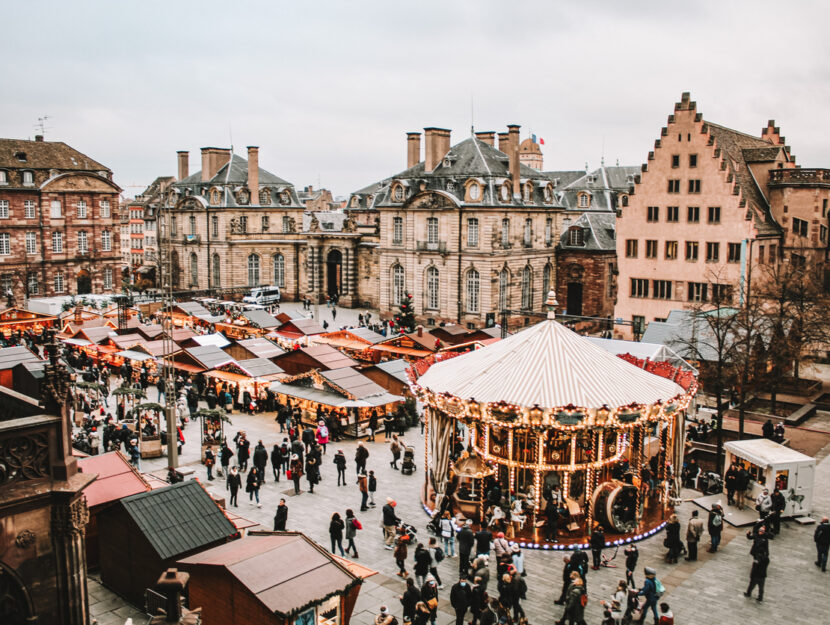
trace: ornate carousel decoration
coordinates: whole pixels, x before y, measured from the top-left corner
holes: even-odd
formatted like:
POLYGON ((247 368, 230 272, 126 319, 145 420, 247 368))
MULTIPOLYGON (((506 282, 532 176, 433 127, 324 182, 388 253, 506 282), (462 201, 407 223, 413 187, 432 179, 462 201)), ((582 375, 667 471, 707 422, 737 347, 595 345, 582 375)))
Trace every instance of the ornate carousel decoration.
POLYGON ((452 508, 455 512, 485 520, 485 503, 482 491, 488 484, 502 494, 502 507, 526 511, 534 520, 515 529, 514 538, 533 546, 549 547, 542 538, 546 507, 552 498, 565 515, 558 547, 585 544, 596 523, 603 525, 610 544, 633 541, 660 529, 671 509, 671 495, 682 464, 685 413, 697 390, 696 372, 671 365, 616 356, 555 321, 555 296, 548 294, 548 319, 485 348, 459 355, 436 355, 416 363, 410 371, 411 387, 424 406, 427 422, 424 503, 429 510, 452 508), (458 498, 459 481, 467 493, 472 488, 472 500, 458 498), (460 442, 467 449, 465 456, 452 463, 460 442), (481 503, 472 511, 469 506, 481 495, 481 503))

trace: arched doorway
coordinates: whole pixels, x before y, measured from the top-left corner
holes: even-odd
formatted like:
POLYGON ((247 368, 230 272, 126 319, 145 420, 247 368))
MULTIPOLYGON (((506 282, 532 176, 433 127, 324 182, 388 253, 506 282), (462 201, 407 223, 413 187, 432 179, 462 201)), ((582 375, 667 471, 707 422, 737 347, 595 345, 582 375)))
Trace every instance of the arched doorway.
POLYGON ((76 286, 78 295, 89 294, 92 292, 91 285, 91 277, 89 271, 85 269, 81 269, 76 276, 76 286))
POLYGON ((15 571, 0 563, 0 623, 7 625, 22 625, 35 622, 37 618, 31 597, 23 582, 15 571))
POLYGON ((583 297, 583 284, 579 282, 569 282, 567 285, 567 315, 582 315, 583 297))
POLYGON ((332 249, 328 254, 326 263, 327 269, 327 295, 332 296, 341 294, 342 280, 342 253, 336 249, 332 249))

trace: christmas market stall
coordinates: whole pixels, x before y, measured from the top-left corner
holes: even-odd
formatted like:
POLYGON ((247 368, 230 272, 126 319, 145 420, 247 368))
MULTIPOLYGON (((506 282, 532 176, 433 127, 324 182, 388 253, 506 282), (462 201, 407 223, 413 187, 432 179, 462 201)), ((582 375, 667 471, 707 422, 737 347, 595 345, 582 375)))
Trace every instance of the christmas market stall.
POLYGON ((206 377, 213 381, 217 388, 217 394, 222 382, 239 386, 240 392, 248 391, 255 400, 260 397, 260 391, 274 381, 286 377, 285 372, 271 361, 263 358, 254 358, 241 361, 232 361, 224 363, 205 373, 206 377))
POLYGON ((388 412, 394 413, 400 403, 404 401, 403 397, 390 394, 383 388, 350 366, 339 369, 318 371, 314 370, 296 375, 271 384, 270 390, 277 394, 279 401, 284 404, 289 403, 302 409, 302 422, 311 425, 316 425, 318 408, 338 419, 341 431, 349 436, 361 437, 367 435, 367 428, 372 412, 379 416, 378 422, 382 424, 382 416, 388 412))
POLYGON ((451 508, 452 500, 444 501, 458 487, 459 475, 454 473, 451 460, 461 442, 496 471, 487 482, 487 511, 479 511, 480 516, 496 515, 505 527, 513 514, 533 519, 517 530, 517 538, 533 547, 542 545, 558 528, 541 528, 550 517, 558 519, 559 541, 553 548, 585 543, 597 523, 605 528, 608 542, 637 540, 662 528, 673 507, 682 460, 685 412, 697 390, 696 375, 663 362, 642 368, 597 346, 554 320, 555 300, 550 293, 548 319, 489 346, 465 354, 439 353, 412 366, 413 390, 425 407, 426 427, 425 446, 427 473, 423 494, 425 505, 431 510, 451 508))
POLYGON ((331 346, 320 344, 291 350, 279 356, 272 358, 273 362, 290 375, 300 374, 314 369, 325 370, 357 366, 359 363, 331 346))
POLYGON ((38 336, 42 335, 44 330, 55 326, 58 321, 58 317, 41 313, 29 311, 21 308, 9 308, 4 310, 0 311, 0 335, 7 338, 13 335, 29 333, 38 336))
POLYGON ((285 350, 268 339, 260 337, 235 341, 230 345, 223 348, 223 350, 237 360, 244 360, 254 358, 263 358, 270 359, 284 354, 285 350))
POLYGON ((312 344, 327 344, 340 350, 356 360, 373 362, 375 353, 371 347, 385 341, 386 337, 368 328, 359 327, 345 329, 314 336, 309 339, 312 344))

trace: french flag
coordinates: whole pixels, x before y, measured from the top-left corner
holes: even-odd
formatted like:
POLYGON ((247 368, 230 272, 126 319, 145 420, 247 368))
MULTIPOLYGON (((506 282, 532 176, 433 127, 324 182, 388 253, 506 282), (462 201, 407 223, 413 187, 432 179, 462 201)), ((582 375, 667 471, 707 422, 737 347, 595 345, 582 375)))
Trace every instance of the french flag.
POLYGON ((540 145, 544 145, 545 143, 543 138, 538 138, 538 140, 537 141, 537 136, 534 134, 532 134, 532 142, 535 143, 539 143, 540 145))

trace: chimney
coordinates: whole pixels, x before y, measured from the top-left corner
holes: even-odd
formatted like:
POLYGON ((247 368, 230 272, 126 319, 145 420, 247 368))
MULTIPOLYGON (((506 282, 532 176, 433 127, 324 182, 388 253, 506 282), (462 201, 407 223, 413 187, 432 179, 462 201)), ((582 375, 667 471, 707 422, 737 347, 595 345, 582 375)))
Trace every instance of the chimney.
POLYGON ((495 133, 491 131, 487 131, 485 132, 476 132, 475 135, 479 140, 489 145, 494 147, 495 141, 495 133))
POLYGON ((166 613, 165 622, 178 623, 181 618, 181 595, 187 585, 190 575, 185 572, 178 572, 176 568, 169 568, 160 577, 156 585, 159 591, 166 599, 166 613))
POLYGON ((521 194, 520 181, 519 141, 520 131, 520 125, 508 125, 509 139, 509 166, 510 176, 513 182, 513 192, 515 196, 521 194))
POLYGON ((259 177, 258 152, 259 148, 256 146, 248 146, 248 169, 247 184, 249 192, 251 196, 250 202, 255 205, 259 205, 259 177))
POLYGON ((43 142, 44 138, 45 137, 41 134, 37 134, 36 136, 35 134, 35 142, 43 142))
POLYGON ((506 132, 498 133, 498 149, 502 152, 509 155, 509 134, 506 132))
POLYGON ((206 182, 213 178, 219 170, 223 166, 230 160, 231 154, 230 149, 210 147, 201 148, 202 162, 202 182, 206 182))
POLYGON ((416 329, 417 335, 418 337, 422 337, 423 335, 423 331, 424 329, 422 325, 418 325, 416 329))
POLYGON ((421 140, 421 133, 417 132, 407 132, 407 170, 420 162, 421 140))
POLYGON ((189 176, 189 151, 177 151, 178 169, 178 180, 180 181, 189 176))
POLYGON ((425 172, 430 173, 438 166, 445 154, 449 151, 450 137, 450 130, 431 127, 424 129, 425 139, 425 172))

